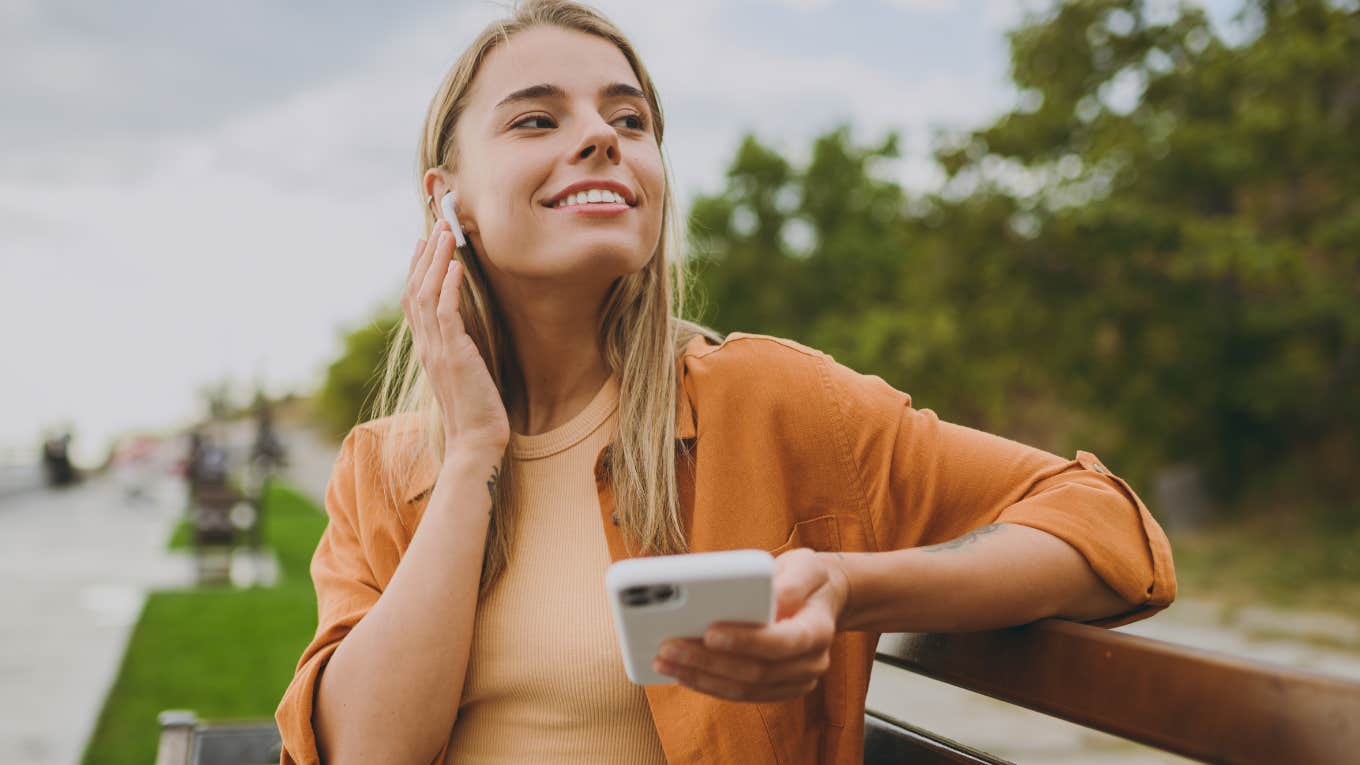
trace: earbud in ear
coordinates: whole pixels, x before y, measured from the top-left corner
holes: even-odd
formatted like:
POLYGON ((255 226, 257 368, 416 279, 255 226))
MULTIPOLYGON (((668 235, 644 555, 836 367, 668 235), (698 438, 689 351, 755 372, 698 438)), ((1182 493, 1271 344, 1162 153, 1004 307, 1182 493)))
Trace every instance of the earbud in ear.
POLYGON ((458 222, 454 193, 450 191, 441 197, 440 206, 445 218, 449 223, 455 239, 456 247, 460 248, 465 246, 466 242, 462 229, 458 222))

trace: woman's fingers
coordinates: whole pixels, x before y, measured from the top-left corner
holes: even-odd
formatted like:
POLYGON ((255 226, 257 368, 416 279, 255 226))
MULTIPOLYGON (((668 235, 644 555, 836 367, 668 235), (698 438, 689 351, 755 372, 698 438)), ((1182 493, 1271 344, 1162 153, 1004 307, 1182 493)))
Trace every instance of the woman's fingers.
POLYGON ((436 245, 429 264, 417 293, 416 302, 419 319, 430 343, 443 346, 444 338, 436 313, 440 296, 440 291, 451 259, 452 235, 446 230, 441 230, 436 239, 436 245))
POLYGON ((690 666, 674 665, 658 659, 655 668, 667 675, 675 677, 682 685, 707 694, 729 700, 747 702, 776 701, 802 696, 814 689, 822 675, 788 677, 762 682, 752 682, 734 679, 729 676, 716 674, 690 666))
POLYGON ((426 239, 418 239, 415 249, 408 266, 408 272, 405 283, 409 285, 412 275, 417 271, 417 265, 425 249, 426 239))
POLYGON ((441 328, 442 337, 448 342, 463 335, 464 331, 459 310, 460 302, 460 291, 464 267, 460 261, 453 259, 446 272, 443 282, 436 314, 441 328))
POLYGON ((408 274, 407 293, 413 300, 421 284, 423 275, 427 269, 430 261, 433 257, 436 247, 439 235, 442 229, 442 222, 438 222, 431 232, 427 240, 421 240, 420 249, 412 268, 408 274))
POLYGON ((819 677, 829 669, 830 655, 828 648, 817 648, 802 654, 779 659, 766 659, 705 648, 700 640, 693 639, 667 640, 659 660, 673 668, 683 668, 745 684, 756 685, 770 685, 801 682, 819 677), (669 657, 664 654, 674 651, 669 657))
MULTIPOLYGON (((437 223, 428 239, 420 241, 417 252, 408 270, 408 276, 402 296, 401 303, 413 336, 413 349, 424 364, 425 348, 428 344, 428 327, 421 317, 421 309, 418 303, 419 293, 430 263, 434 256, 442 224, 437 223)), ((437 332, 432 339, 436 342, 440 339, 437 332)))

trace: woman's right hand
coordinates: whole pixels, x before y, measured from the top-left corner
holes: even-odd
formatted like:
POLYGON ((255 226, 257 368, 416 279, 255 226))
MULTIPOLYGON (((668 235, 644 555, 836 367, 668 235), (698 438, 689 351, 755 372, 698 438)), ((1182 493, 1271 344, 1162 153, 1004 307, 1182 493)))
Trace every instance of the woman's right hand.
POLYGON ((492 452, 498 461, 508 443, 510 431, 506 412, 498 390, 477 347, 465 330, 459 310, 459 296, 464 266, 453 257, 454 243, 447 221, 439 220, 429 241, 419 240, 411 262, 401 304, 413 335, 413 348, 441 409, 445 433, 446 455, 452 450, 492 452))

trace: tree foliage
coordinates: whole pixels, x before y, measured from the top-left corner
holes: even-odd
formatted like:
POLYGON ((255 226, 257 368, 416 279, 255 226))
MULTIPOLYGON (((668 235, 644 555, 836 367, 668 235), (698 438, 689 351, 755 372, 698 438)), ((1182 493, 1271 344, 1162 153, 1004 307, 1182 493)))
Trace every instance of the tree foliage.
POLYGON ((721 328, 787 335, 815 345, 860 370, 880 374, 950 419, 1039 441, 1051 448, 1084 442, 1145 481, 1158 467, 1187 462, 1202 467, 1220 499, 1230 502, 1264 487, 1334 503, 1337 512, 1360 518, 1348 478, 1360 450, 1360 20, 1352 2, 1256 0, 1243 11, 1256 36, 1235 47, 1218 38, 1201 10, 1187 6, 1172 14, 1140 0, 1075 0, 1011 32, 1012 77, 1022 95, 1016 108, 980 130, 943 138, 934 153, 948 180, 938 192, 911 198, 873 172, 875 160, 897 154, 895 135, 879 146, 855 147, 844 127, 818 139, 807 167, 797 168, 750 136, 733 157, 725 190, 697 201, 691 225, 710 306, 705 318, 721 328))
POLYGON ((325 380, 317 398, 317 412, 322 424, 330 435, 338 440, 367 415, 367 409, 376 393, 386 356, 386 344, 401 320, 400 308, 384 307, 367 323, 345 334, 343 352, 328 368, 325 380))

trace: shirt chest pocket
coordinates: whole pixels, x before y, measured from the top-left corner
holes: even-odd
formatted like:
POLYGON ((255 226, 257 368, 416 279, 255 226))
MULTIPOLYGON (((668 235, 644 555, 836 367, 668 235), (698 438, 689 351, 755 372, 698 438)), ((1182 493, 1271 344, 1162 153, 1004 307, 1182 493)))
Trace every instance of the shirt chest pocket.
POLYGON ((785 542, 779 546, 767 551, 775 557, 789 550, 804 547, 823 552, 840 550, 837 522, 834 515, 825 515, 801 521, 794 524, 785 542))
MULTIPOLYGON (((768 725, 778 727, 796 720, 821 719, 832 725, 843 726, 847 699, 845 662, 848 658, 845 651, 845 640, 839 639, 831 646, 832 662, 819 687, 805 697, 784 702, 759 705, 768 725)), ((789 550, 807 548, 820 552, 840 551, 839 533, 836 516, 824 515, 795 523, 784 543, 768 552, 776 557, 789 550)))

